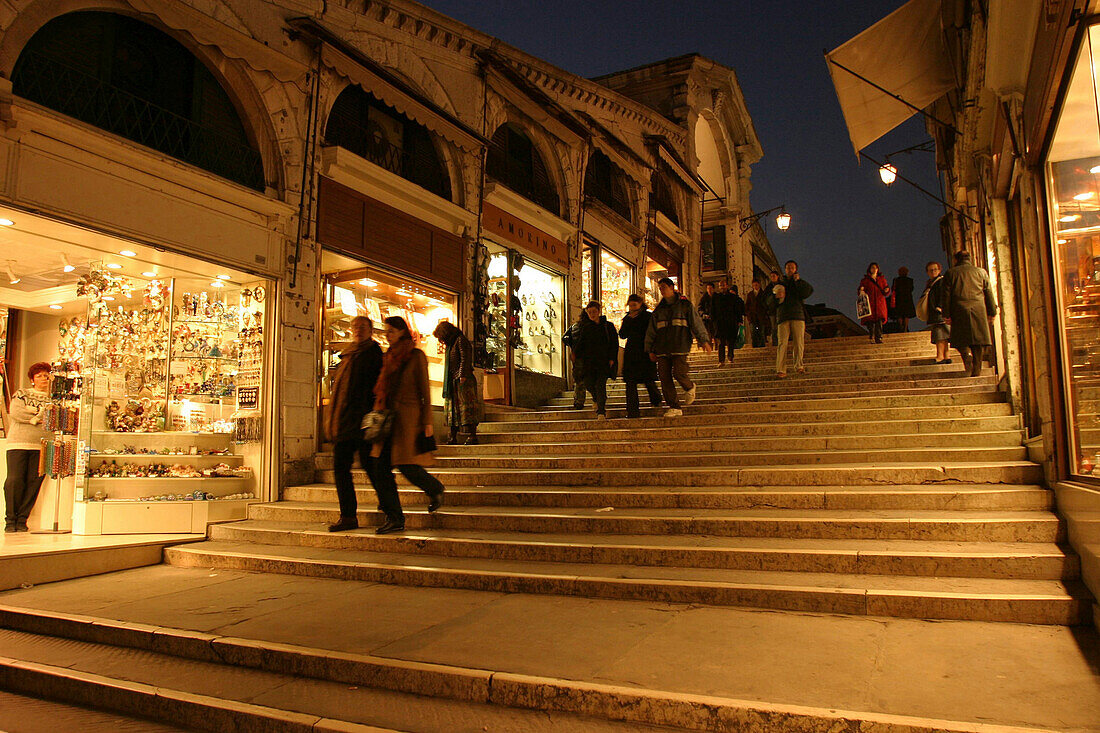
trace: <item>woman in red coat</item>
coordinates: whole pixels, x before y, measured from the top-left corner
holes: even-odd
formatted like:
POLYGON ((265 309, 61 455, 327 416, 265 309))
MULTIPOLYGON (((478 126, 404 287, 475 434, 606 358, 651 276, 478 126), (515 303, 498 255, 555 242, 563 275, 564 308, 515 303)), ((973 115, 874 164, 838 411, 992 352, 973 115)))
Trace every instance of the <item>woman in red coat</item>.
POLYGON ((881 273, 877 263, 872 262, 868 267, 867 272, 860 282, 858 293, 866 293, 869 297, 871 307, 870 315, 861 319, 861 323, 867 327, 870 333, 870 339, 876 343, 882 343, 882 326, 887 319, 888 308, 887 301, 890 291, 885 278, 881 273))

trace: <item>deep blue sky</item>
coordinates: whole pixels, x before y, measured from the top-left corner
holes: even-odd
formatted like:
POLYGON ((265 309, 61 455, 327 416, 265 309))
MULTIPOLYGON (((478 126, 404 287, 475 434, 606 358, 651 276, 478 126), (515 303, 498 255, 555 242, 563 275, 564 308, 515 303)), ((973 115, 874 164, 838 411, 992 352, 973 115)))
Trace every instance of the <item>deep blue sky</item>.
MULTIPOLYGON (((943 206, 898 180, 891 188, 883 186, 873 165, 858 166, 821 52, 841 44, 904 4, 904 0, 813 0, 805 2, 702 0, 424 0, 428 6, 579 75, 591 77, 694 51, 735 69, 765 154, 753 168, 751 202, 757 211, 785 203, 793 218, 788 232, 778 232, 772 220, 767 229, 778 260, 798 259, 803 277, 816 287, 812 302, 825 302, 853 316, 856 286, 869 261, 876 260, 891 278, 900 265, 908 266, 919 291, 924 285, 923 265, 930 259, 943 260, 938 227, 943 206)), ((866 150, 876 159, 929 138, 917 116, 866 150)), ((901 173, 938 194, 933 154, 915 153, 894 160, 901 173)))

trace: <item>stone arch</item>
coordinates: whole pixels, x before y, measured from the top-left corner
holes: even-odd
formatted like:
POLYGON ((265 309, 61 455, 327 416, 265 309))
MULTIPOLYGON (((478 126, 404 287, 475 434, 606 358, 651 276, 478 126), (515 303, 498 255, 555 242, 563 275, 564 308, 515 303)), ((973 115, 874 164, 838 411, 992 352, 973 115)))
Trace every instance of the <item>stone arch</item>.
POLYGON ((697 173, 713 188, 717 194, 728 202, 731 194, 729 190, 732 181, 736 186, 736 163, 731 158, 728 140, 721 122, 709 108, 699 112, 696 118, 692 137, 695 156, 698 161, 697 173))
POLYGON ((266 193, 278 195, 284 191, 287 177, 283 164, 283 157, 265 99, 243 62, 227 58, 214 48, 197 43, 189 34, 170 28, 153 15, 137 12, 134 8, 120 0, 32 0, 22 8, 0 38, 0 76, 9 79, 22 52, 34 35, 52 20, 80 11, 92 11, 115 14, 137 20, 174 39, 197 59, 214 77, 234 107, 249 141, 261 155, 266 193))
POLYGON ((486 137, 492 139, 494 133, 504 124, 512 124, 519 128, 531 142, 544 164, 552 185, 559 198, 559 207, 553 213, 560 218, 571 220, 574 197, 569 194, 574 188, 567 179, 563 163, 567 159, 568 151, 556 143, 542 130, 502 100, 497 100, 497 104, 492 104, 486 114, 486 137))

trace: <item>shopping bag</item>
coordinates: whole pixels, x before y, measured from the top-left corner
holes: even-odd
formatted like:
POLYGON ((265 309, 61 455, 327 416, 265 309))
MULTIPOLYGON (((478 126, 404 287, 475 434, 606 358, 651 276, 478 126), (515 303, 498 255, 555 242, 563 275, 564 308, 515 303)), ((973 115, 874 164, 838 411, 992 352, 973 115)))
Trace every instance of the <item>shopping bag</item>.
POLYGON ((384 442, 389 438, 392 430, 395 414, 393 410, 384 409, 382 410, 373 410, 365 415, 362 421, 363 439, 367 442, 384 442))
POLYGON ((928 298, 929 292, 927 289, 919 298, 915 308, 916 315, 921 321, 928 322, 928 298))
POLYGON ((737 349, 744 347, 746 338, 745 331, 745 327, 742 323, 738 329, 737 335, 734 342, 734 348, 737 349))
POLYGON ((864 291, 860 291, 857 297, 856 312, 857 320, 861 320, 869 318, 872 316, 871 304, 869 295, 864 291))

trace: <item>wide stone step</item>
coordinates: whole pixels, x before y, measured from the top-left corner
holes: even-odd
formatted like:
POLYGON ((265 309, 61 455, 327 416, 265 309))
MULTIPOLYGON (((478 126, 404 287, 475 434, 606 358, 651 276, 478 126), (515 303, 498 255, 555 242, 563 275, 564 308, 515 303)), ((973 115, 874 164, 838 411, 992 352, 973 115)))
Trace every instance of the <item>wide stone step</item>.
POLYGON ((538 534, 435 529, 380 536, 370 528, 332 534, 323 527, 298 523, 251 520, 211 526, 211 540, 388 553, 412 553, 534 562, 554 562, 831 573, 1069 580, 1078 578, 1078 558, 1052 543, 943 542, 900 540, 805 540, 801 539, 638 535, 538 534))
MULTIPOLYGON (((793 486, 979 483, 1033 484, 1043 481, 1042 467, 1029 461, 998 462, 938 462, 934 464, 877 463, 723 467, 715 468, 645 468, 589 470, 580 469, 487 471, 482 469, 434 468, 431 472, 449 486, 679 486, 793 486)), ((330 471, 320 471, 317 479, 330 484, 333 479, 330 471)), ((358 469, 352 472, 356 482, 366 481, 365 473, 358 469)), ((398 483, 406 483, 399 474, 398 483)))
MULTIPOLYGON (((713 370, 691 370, 692 380, 703 386, 756 387, 781 387, 793 389, 810 389, 843 385, 854 386, 902 384, 951 386, 962 384, 987 384, 992 387, 996 384, 996 376, 988 373, 979 377, 971 377, 963 372, 953 371, 949 372, 940 367, 901 368, 887 363, 881 367, 871 370, 859 364, 840 365, 830 372, 815 370, 802 374, 790 374, 782 380, 773 373, 760 370, 738 370, 727 367, 713 370)), ((623 389, 622 380, 611 380, 608 384, 609 391, 623 389)))
MULTIPOLYGON (((946 394, 939 391, 917 397, 903 394, 875 395, 852 397, 835 397, 823 396, 808 398, 798 395, 785 399, 775 399, 768 397, 742 397, 735 400, 714 400, 707 403, 703 400, 684 408, 685 415, 708 414, 714 421, 721 421, 723 415, 750 412, 793 411, 807 413, 842 410, 861 411, 890 408, 904 409, 918 403, 922 408, 979 405, 1005 402, 1004 395, 986 390, 974 392, 962 391, 946 394)), ((490 425, 514 422, 530 422, 572 420, 592 415, 592 410, 575 410, 560 407, 526 412, 493 413, 493 421, 482 424, 490 425)))
POLYGON ((412 585, 686 603, 867 615, 1056 624, 1080 624, 1089 616, 1090 602, 1079 586, 1051 580, 913 577, 851 574, 652 567, 587 563, 520 563, 504 560, 395 553, 377 553, 309 547, 260 545, 212 540, 166 551, 166 562, 179 567, 221 568, 412 585))
MULTIPOLYGON (((618 426, 622 423, 605 424, 602 429, 574 432, 552 431, 534 432, 480 433, 480 444, 507 445, 542 443, 572 444, 604 441, 615 442, 635 441, 642 442, 650 441, 675 442, 706 438, 771 437, 848 436, 931 435, 946 433, 956 430, 966 433, 1010 433, 1021 436, 1020 421, 1016 415, 998 416, 950 419, 868 420, 837 422, 776 422, 710 425, 682 425, 683 418, 672 421, 674 425, 667 427, 633 428, 625 429, 618 426)), ((331 454, 317 454, 318 466, 331 467, 331 454)), ((440 446, 441 450, 450 446, 440 446)))
POLYGON ((802 435, 758 436, 754 430, 752 437, 728 438, 699 438, 679 441, 635 440, 628 441, 601 439, 530 443, 506 443, 498 442, 475 445, 440 446, 436 456, 447 457, 558 456, 620 454, 649 454, 672 449, 684 453, 760 452, 796 450, 838 451, 851 450, 876 451, 912 448, 957 448, 1016 447, 1021 446, 1022 430, 1001 431, 867 435, 802 435))
POLYGON ((563 418, 547 421, 540 412, 512 413, 498 413, 493 420, 481 423, 478 433, 484 437, 522 433, 554 436, 572 431, 585 431, 595 433, 612 430, 629 431, 657 430, 680 431, 722 429, 754 430, 758 425, 783 425, 787 426, 818 425, 818 430, 829 430, 832 425, 856 422, 866 425, 887 425, 900 421, 909 421, 921 424, 934 420, 958 420, 1000 418, 1013 419, 1017 428, 1021 424, 1018 416, 1013 416, 1011 406, 1003 401, 958 405, 866 407, 858 409, 835 408, 830 409, 798 410, 782 407, 764 410, 755 405, 741 406, 722 405, 708 409, 694 405, 684 408, 684 415, 673 418, 663 418, 664 408, 655 411, 643 407, 643 413, 649 412, 646 417, 617 419, 612 423, 596 420, 590 410, 578 411, 576 419, 567 420, 563 418), (512 415, 507 421, 497 415, 512 415))
MULTIPOLYGON (((950 484, 942 486, 839 486, 774 488, 770 487, 703 487, 684 489, 665 487, 617 487, 612 489, 584 486, 549 488, 527 487, 453 488, 447 492, 448 506, 531 507, 651 508, 718 509, 765 508, 808 509, 819 508, 858 510, 875 509, 980 510, 1042 510, 1052 508, 1053 492, 1040 486, 986 484, 982 485, 950 484)), ((334 485, 319 483, 285 488, 281 497, 287 501, 337 503, 334 485)), ((420 489, 400 486, 399 493, 404 506, 424 506, 428 498, 420 489)), ((360 483, 356 493, 357 501, 365 508, 375 507, 377 499, 369 484, 360 483)))
MULTIPOLYGON (((793 447, 789 450, 780 445, 771 450, 731 452, 661 452, 667 446, 651 446, 651 451, 579 455, 563 452, 556 455, 531 455, 527 454, 500 456, 438 457, 435 464, 441 468, 474 468, 500 470, 525 470, 540 469, 555 470, 655 468, 692 468, 697 467, 810 465, 867 462, 869 449, 844 449, 835 448, 798 450, 793 447)), ((897 448, 878 452, 873 459, 880 464, 948 461, 1021 461, 1027 458, 1027 448, 1018 445, 997 447, 951 447, 897 448)))
MULTIPOLYGON (((590 508, 496 507, 449 506, 431 514, 417 508, 405 512, 408 529, 447 529, 546 533, 709 535, 725 537, 780 537, 794 539, 921 539, 950 541, 1031 542, 1056 542, 1062 540, 1063 524, 1050 512, 886 510, 866 511, 811 509, 753 509, 729 510, 619 508, 606 511, 590 508)), ((321 524, 334 522, 340 517, 337 505, 284 501, 250 505, 248 519, 321 524)), ((361 506, 357 516, 362 527, 379 523, 378 513, 369 505, 361 506)))

